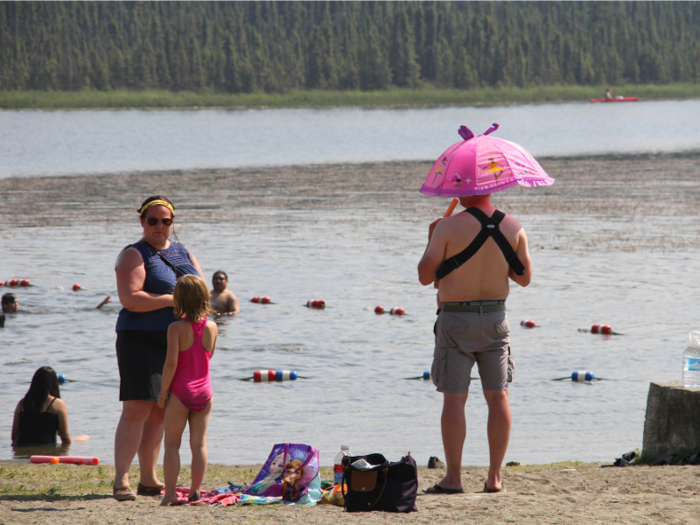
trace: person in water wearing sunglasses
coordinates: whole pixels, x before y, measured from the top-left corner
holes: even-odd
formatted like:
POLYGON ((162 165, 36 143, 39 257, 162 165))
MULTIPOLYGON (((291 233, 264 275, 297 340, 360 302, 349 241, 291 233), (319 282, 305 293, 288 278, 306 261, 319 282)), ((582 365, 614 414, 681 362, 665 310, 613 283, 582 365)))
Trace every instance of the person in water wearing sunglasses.
POLYGON ((116 327, 117 337, 116 346, 120 378, 120 399, 123 403, 122 414, 115 434, 115 465, 116 475, 113 490, 114 498, 120 501, 137 499, 130 486, 128 473, 133 459, 138 452, 139 458, 140 480, 137 491, 140 495, 159 495, 164 486, 157 478, 156 471, 158 457, 163 435, 164 410, 157 406, 161 385, 162 373, 167 353, 167 333, 169 325, 175 322, 173 292, 178 277, 189 274, 204 277, 196 259, 186 247, 169 239, 174 227, 174 204, 164 196, 156 195, 146 199, 138 209, 143 236, 139 241, 124 248, 117 259, 116 270, 118 296, 123 307, 119 314, 116 327))

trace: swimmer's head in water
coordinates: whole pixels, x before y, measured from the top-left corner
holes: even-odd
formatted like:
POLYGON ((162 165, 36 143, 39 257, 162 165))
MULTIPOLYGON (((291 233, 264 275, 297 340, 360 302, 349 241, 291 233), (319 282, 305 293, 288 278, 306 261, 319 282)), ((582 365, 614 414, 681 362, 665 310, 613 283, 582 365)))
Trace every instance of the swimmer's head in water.
POLYGON ((16 296, 12 293, 7 293, 2 296, 2 311, 11 313, 18 311, 18 301, 16 296))
POLYGON ((181 318, 184 314, 190 321, 199 322, 212 312, 210 305, 211 296, 204 280, 198 276, 192 275, 186 275, 178 278, 173 295, 175 304, 174 313, 177 318, 181 318))
POLYGON ((45 366, 38 369, 33 376, 30 387, 22 401, 22 409, 27 412, 41 412, 49 395, 59 398, 61 397, 59 388, 58 377, 53 368, 45 366))
POLYGON ((170 210, 171 214, 171 218, 174 218, 174 206, 172 202, 166 197, 161 195, 153 195, 144 200, 140 207, 137 211, 143 220, 146 218, 146 212, 151 208, 155 206, 163 206, 170 210))
POLYGON ((214 273, 212 279, 212 283, 214 290, 218 292, 222 292, 226 287, 228 280, 227 274, 224 271, 220 270, 214 273))

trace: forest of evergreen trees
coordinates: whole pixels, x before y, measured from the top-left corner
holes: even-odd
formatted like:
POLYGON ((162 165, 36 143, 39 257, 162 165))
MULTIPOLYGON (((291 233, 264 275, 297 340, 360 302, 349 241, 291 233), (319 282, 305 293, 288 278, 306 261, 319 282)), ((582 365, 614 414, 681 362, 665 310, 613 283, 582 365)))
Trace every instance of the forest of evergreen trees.
POLYGON ((700 82, 700 2, 0 2, 0 90, 158 89, 227 92, 282 92, 292 89, 370 90, 431 85, 438 87, 531 86, 535 85, 700 82))

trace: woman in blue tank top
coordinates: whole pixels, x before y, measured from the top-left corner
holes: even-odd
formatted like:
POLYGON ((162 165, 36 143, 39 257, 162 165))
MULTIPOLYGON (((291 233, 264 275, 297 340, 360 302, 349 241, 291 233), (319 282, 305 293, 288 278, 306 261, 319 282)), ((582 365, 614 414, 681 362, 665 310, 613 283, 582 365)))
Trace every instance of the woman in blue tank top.
POLYGON ((203 276, 200 266, 189 250, 179 243, 168 241, 173 230, 174 206, 166 197, 157 195, 147 198, 138 210, 144 237, 135 244, 127 246, 118 257, 116 269, 118 295, 123 308, 120 312, 116 326, 117 338, 116 346, 120 378, 120 397, 123 407, 115 438, 115 460, 116 476, 113 491, 114 497, 120 501, 136 499, 129 485, 128 471, 137 452, 139 456, 140 476, 137 492, 143 495, 159 495, 164 486, 157 478, 156 471, 158 455, 163 435, 163 421, 164 411, 157 406, 163 367, 167 351, 167 329, 176 319, 173 312, 173 291, 178 277, 187 274, 203 276))

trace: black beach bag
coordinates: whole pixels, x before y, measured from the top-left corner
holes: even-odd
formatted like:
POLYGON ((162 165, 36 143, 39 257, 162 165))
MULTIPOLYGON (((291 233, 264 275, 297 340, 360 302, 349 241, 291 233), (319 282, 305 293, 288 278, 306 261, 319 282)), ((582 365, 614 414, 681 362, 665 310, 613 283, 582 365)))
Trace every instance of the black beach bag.
POLYGON ((417 511, 416 502, 418 484, 417 479, 417 468, 414 459, 408 455, 403 458, 398 462, 391 463, 381 454, 376 453, 363 456, 347 456, 342 459, 343 473, 343 492, 346 511, 351 512, 382 511, 391 512, 410 512, 417 511), (362 469, 355 463, 364 459, 371 467, 362 469))

